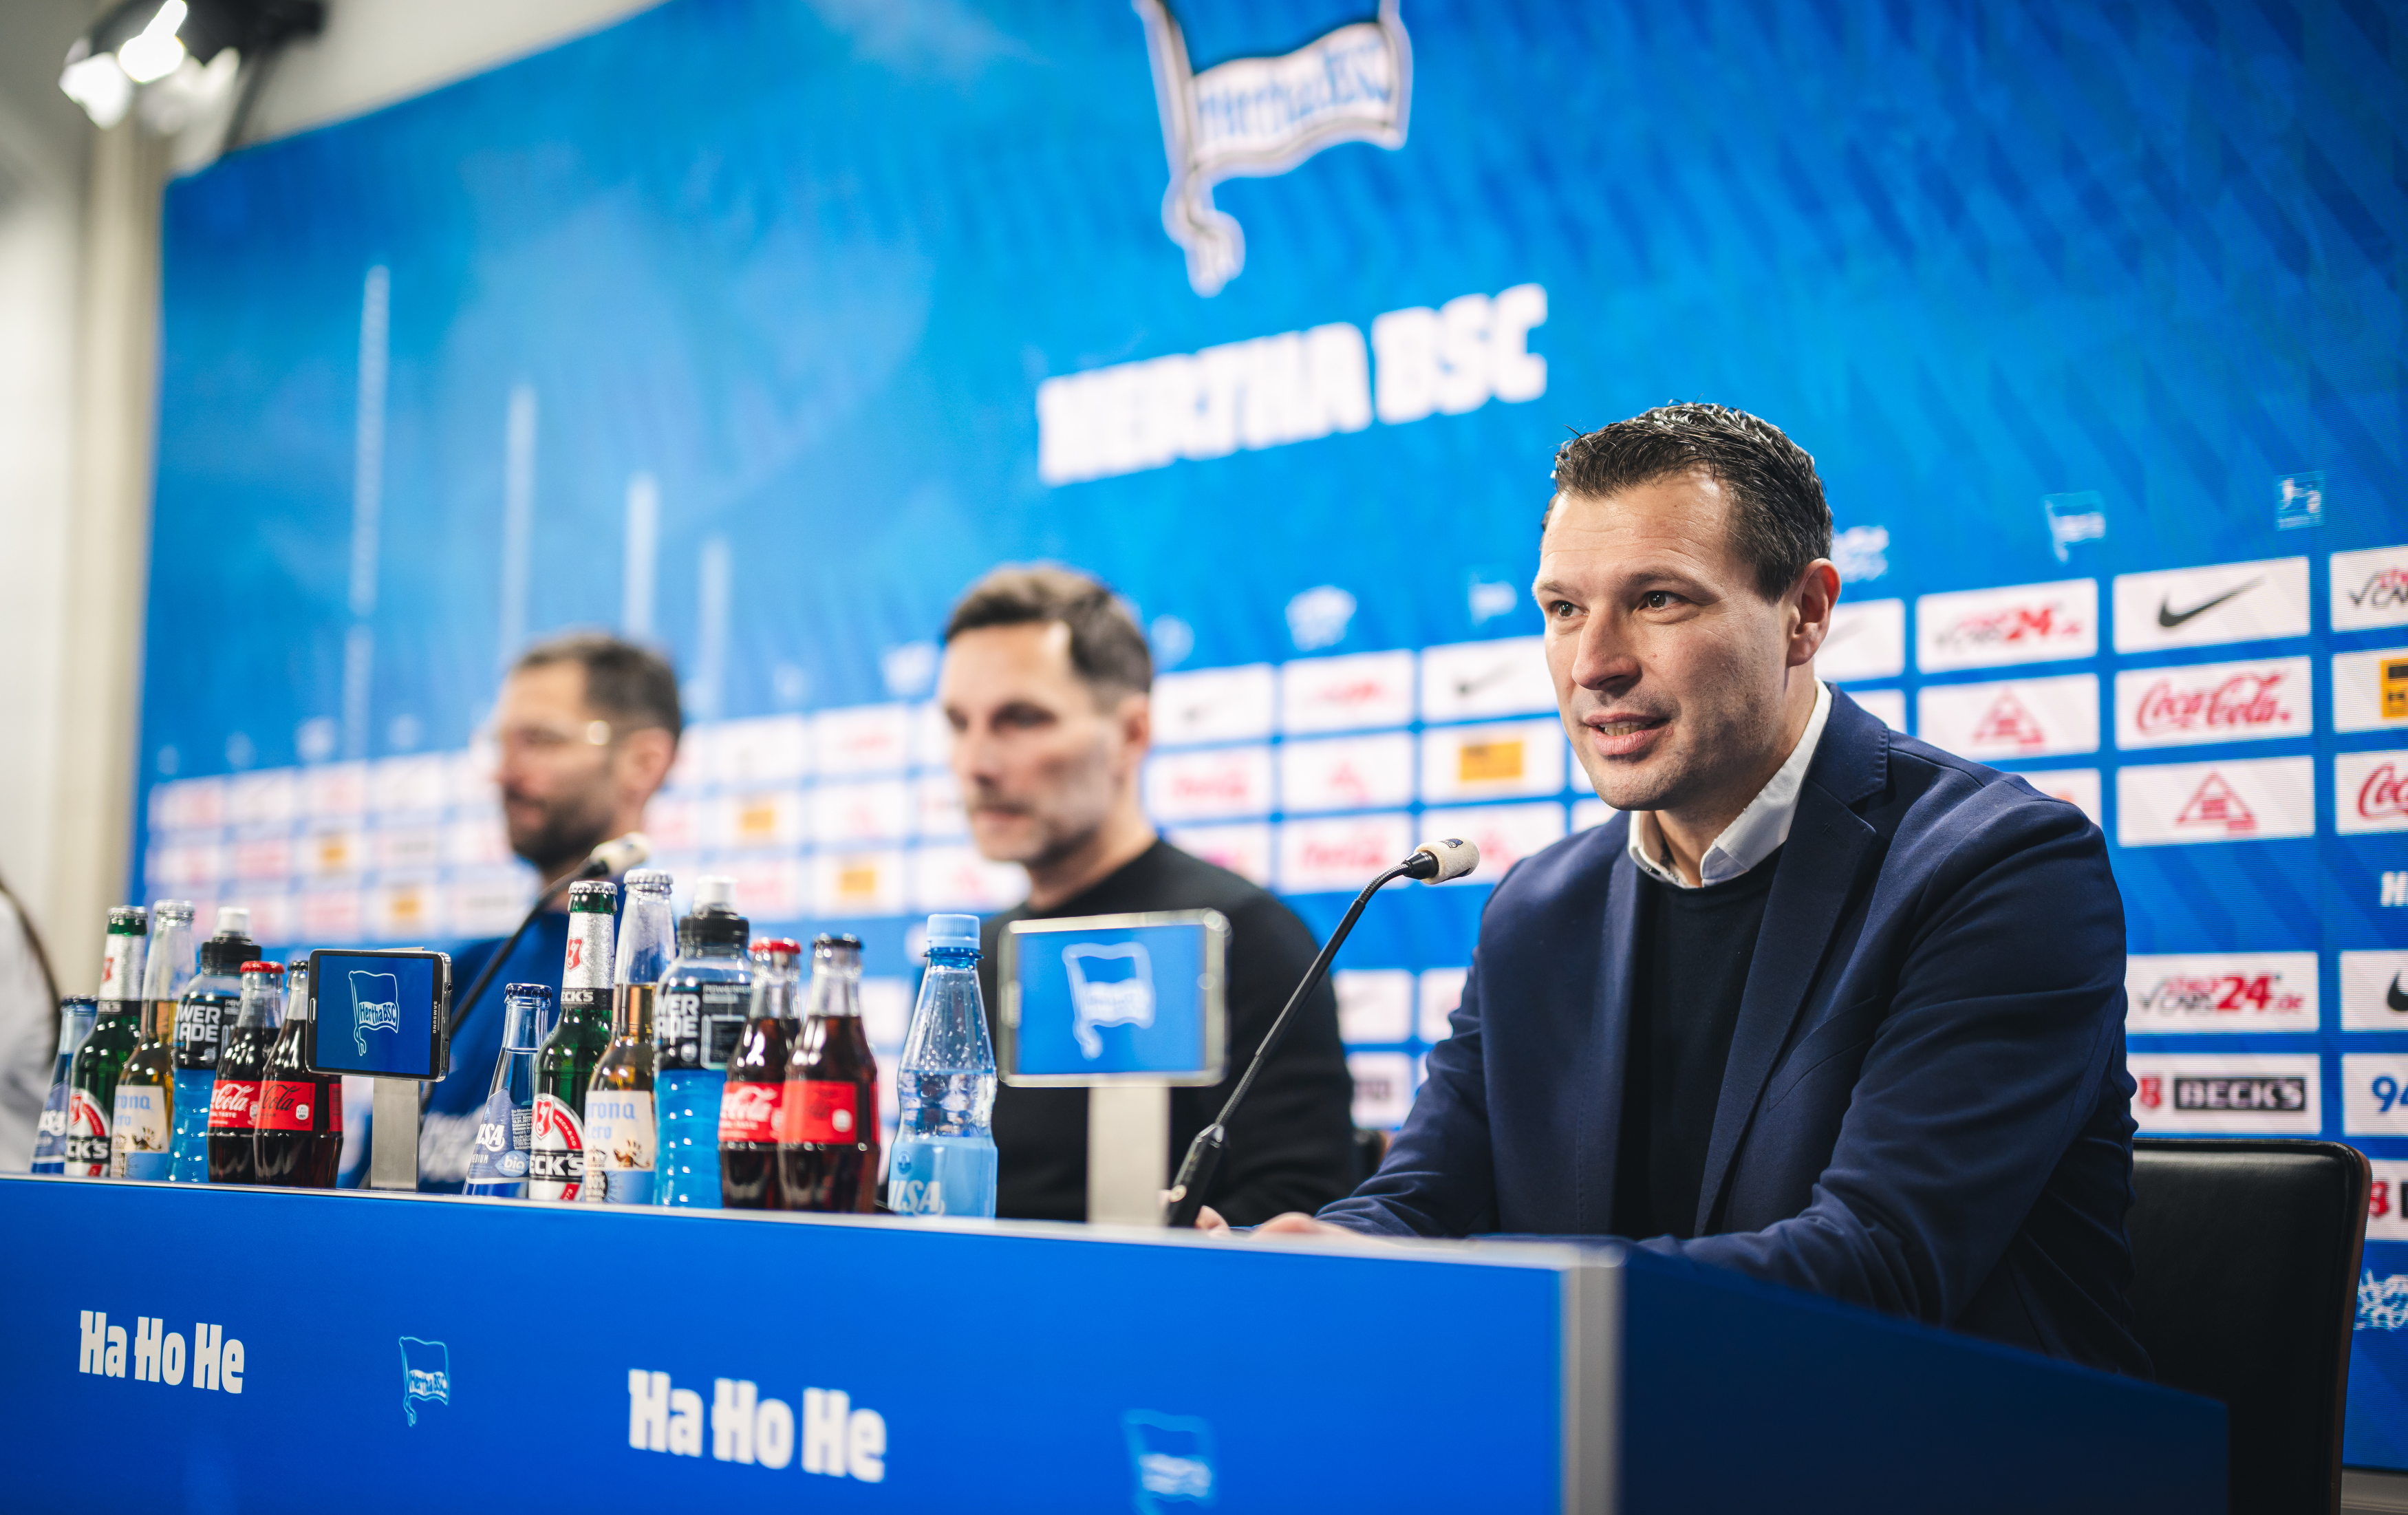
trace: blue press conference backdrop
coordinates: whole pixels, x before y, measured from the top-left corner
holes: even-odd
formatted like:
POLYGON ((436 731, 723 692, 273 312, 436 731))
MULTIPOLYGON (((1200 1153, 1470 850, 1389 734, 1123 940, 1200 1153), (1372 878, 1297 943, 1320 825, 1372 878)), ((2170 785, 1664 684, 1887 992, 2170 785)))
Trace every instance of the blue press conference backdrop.
MULTIPOLYGON (((499 669, 526 637, 570 624, 616 625, 671 650, 698 728, 652 825, 680 870, 729 870, 765 922, 843 921, 868 937, 872 978, 900 979, 912 911, 1010 896, 961 844, 925 715, 935 634, 953 595, 996 561, 1054 556, 1104 574, 1140 608, 1167 673, 1149 800, 1182 840, 1274 882, 1318 925, 1419 827, 1464 830, 1505 858, 1591 822, 1529 675, 1527 583, 1551 449, 1565 435, 1669 399, 1712 397, 1777 420, 1818 458, 1854 608, 1823 669, 1895 723, 2065 793, 2106 828, 2129 913, 2137 1114, 2147 1130, 2346 1136, 2379 1161, 2348 1445, 2353 1462, 2408 1467, 2408 1232, 2394 1197, 2408 1165, 2408 527, 2401 382, 2405 16, 2377 0, 2128 7, 1403 5, 992 6, 674 2, 595 36, 361 120, 235 155, 169 191, 158 497, 145 676, 141 889, 256 904, 265 937, 300 945, 475 936, 507 923, 526 887, 500 847, 472 745, 499 669)), ((1350 948, 1349 1033, 1367 1122, 1397 1120, 1476 930, 1478 885, 1384 898, 1350 948)))

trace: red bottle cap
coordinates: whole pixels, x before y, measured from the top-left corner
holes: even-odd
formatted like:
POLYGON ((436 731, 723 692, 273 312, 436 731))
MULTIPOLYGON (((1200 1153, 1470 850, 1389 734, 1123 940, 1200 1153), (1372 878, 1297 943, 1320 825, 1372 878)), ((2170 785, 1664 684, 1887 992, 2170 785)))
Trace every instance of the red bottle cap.
POLYGON ((284 974, 285 970, 282 965, 272 962, 259 961, 251 961, 242 964, 239 971, 244 975, 258 974, 281 978, 284 974))
POLYGON ((798 943, 789 938, 763 938, 755 940, 751 949, 751 952, 755 955, 782 953, 792 955, 800 955, 802 949, 798 943))

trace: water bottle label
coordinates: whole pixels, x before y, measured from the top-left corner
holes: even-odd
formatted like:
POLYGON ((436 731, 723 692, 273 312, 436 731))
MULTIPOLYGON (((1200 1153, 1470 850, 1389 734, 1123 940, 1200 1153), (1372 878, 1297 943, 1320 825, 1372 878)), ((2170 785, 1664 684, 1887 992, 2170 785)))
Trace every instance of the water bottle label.
POLYGON ((727 1082, 722 1098, 718 1136, 721 1143, 769 1143, 778 1141, 784 1085, 779 1082, 727 1082))
POLYGON ((109 1120, 91 1092, 77 1087, 70 1092, 64 1172, 72 1177, 97 1178, 105 1175, 109 1158, 109 1120))
POLYGON ((583 1124, 576 1110, 564 1101, 550 1093, 538 1093, 534 1105, 528 1170, 530 1198, 573 1202, 582 1199, 587 1169, 583 1124))
POLYGON ((617 1175, 624 1172, 650 1172, 654 1168, 655 1136, 653 1096, 649 1091, 595 1091, 588 1093, 586 1117, 589 1167, 610 1175, 610 1199, 617 1202, 617 1175))
POLYGON ((996 1159, 992 1142, 965 1140, 940 1141, 907 1138, 898 1141, 889 1165, 888 1208, 896 1214, 992 1216, 995 1207, 996 1159))
POLYGON ((779 1139, 787 1144, 853 1143, 860 1138, 859 1086, 853 1083, 826 1080, 797 1080, 784 1106, 779 1139))
POLYGON ((67 1112, 63 1106, 47 1106, 39 1114, 37 1124, 37 1143, 45 1146, 63 1142, 66 1134, 67 1112))
POLYGON ((216 1080, 211 1096, 208 1124, 211 1131, 248 1131, 256 1126, 261 1085, 257 1080, 239 1080, 221 1077, 216 1080))
POLYGON ((298 1133, 342 1131, 340 1084, 313 1079, 297 1080, 265 1080, 259 1086, 257 1123, 262 1130, 298 1133))
POLYGON ((115 1090, 110 1136, 110 1174, 114 1177, 164 1179, 169 1146, 170 1102, 165 1090, 155 1085, 121 1085, 115 1090))

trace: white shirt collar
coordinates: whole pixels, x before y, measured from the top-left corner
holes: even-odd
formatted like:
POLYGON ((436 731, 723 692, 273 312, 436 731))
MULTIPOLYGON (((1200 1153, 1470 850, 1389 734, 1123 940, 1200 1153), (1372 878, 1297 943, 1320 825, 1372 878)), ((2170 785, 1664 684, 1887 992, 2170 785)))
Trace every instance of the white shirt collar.
MULTIPOLYGON (((1723 882, 1746 873, 1784 843, 1792 825, 1804 778, 1824 730, 1833 699, 1828 686, 1818 682, 1814 708, 1794 750, 1776 773, 1708 849, 1700 861, 1700 887, 1723 882)), ((1633 811, 1627 848, 1634 863, 1650 875, 1675 887, 1690 888, 1669 863, 1655 811, 1633 811)))

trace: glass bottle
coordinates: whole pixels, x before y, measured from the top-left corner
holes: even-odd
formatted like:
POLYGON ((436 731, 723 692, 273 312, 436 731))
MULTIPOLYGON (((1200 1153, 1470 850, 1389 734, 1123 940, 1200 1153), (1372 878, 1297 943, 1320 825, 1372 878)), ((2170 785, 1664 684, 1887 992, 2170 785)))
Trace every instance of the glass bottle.
POLYGON ((778 1135, 789 1050, 802 1025, 796 1010, 800 945, 787 938, 769 938, 753 944, 750 1013, 727 1066, 718 1130, 722 1203, 726 1208, 780 1208, 778 1135))
POLYGON ((314 1061, 316 1016, 306 958, 289 964, 284 1019, 262 1078, 253 1141, 258 1183, 297 1188, 334 1189, 343 1147, 341 1076, 317 1074, 314 1061))
POLYGON ((93 996, 69 995, 61 1000, 59 1038, 52 1082, 38 1122, 36 1144, 30 1172, 57 1175, 64 1173, 71 1067, 74 1055, 92 1033, 97 1006, 93 996))
POLYGON ((652 1203, 656 1155, 654 1012, 662 978, 675 956, 670 873, 655 869, 637 869, 624 876, 626 897, 615 956, 611 1038, 593 1074, 585 1107, 589 1178, 600 1185, 607 1204, 643 1205, 652 1203))
POLYGON ((538 1051, 527 1197, 540 1200, 599 1201, 599 1186, 589 1184, 584 1122, 586 1094, 595 1067, 610 1040, 609 1012, 616 886, 606 881, 580 881, 570 886, 568 932, 558 1021, 538 1051))
POLYGON ((779 1125, 780 1192, 783 1208, 867 1213, 874 1208, 880 1159, 877 1070, 860 1012, 861 942, 850 935, 821 935, 814 939, 809 1010, 789 1051, 779 1125))
POLYGON ((226 1033, 218 1063, 207 1131, 210 1184, 258 1183, 254 1140, 262 1084, 282 1024, 284 1001, 283 966, 274 962, 255 960, 241 965, 242 993, 235 1023, 226 1033))
POLYGON ((69 1177, 96 1178, 108 1175, 111 1157, 110 1123, 117 1082, 125 1063, 141 1038, 141 987, 149 925, 148 910, 141 907, 120 907, 109 910, 102 976, 93 1028, 71 1064, 64 1173, 69 1177))
POLYGON ((142 1037, 128 1056, 113 1096, 110 1127, 110 1172, 112 1176, 162 1182, 169 1177, 175 1116, 175 1022, 184 991, 194 976, 193 922, 196 908, 190 901, 162 900, 154 904, 143 980, 142 1037))
POLYGON ((531 1145, 538 1048, 549 1028, 554 992, 546 984, 512 983, 504 986, 505 1018, 502 1047, 480 1121, 463 1193, 512 1199, 524 1197, 531 1145))

